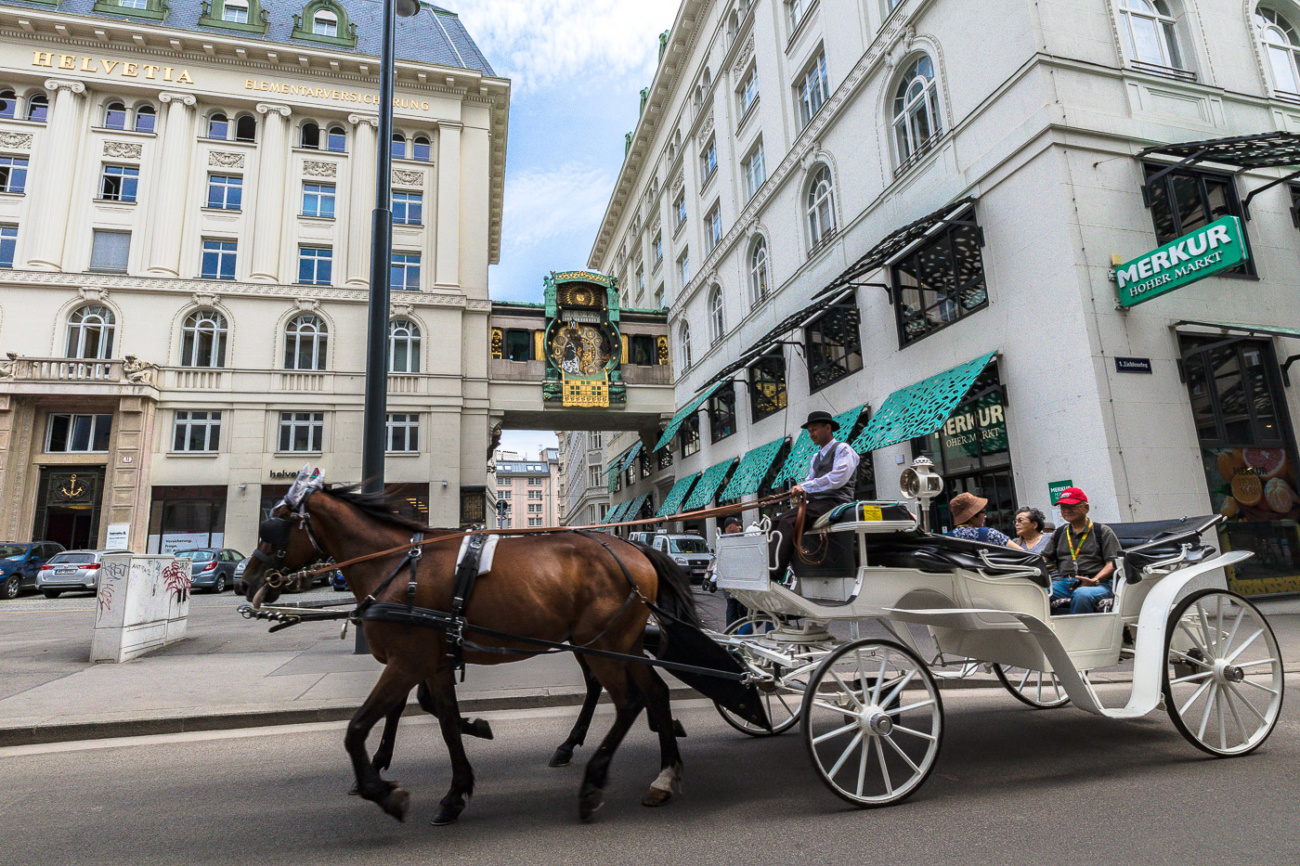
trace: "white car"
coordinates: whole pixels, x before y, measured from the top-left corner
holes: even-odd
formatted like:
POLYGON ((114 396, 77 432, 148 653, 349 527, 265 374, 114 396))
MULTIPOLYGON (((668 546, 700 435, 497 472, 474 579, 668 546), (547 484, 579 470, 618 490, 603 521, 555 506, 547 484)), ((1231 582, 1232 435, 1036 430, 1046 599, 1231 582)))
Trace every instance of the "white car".
POLYGON ((102 564, 102 557, 109 554, 130 554, 130 550, 110 549, 106 550, 72 550, 59 553, 49 559, 39 570, 36 579, 36 588, 48 598, 57 598, 64 591, 97 591, 99 571, 102 564))
POLYGON ((702 583, 712 559, 712 554, 706 541, 701 536, 688 534, 678 535, 661 534, 654 536, 651 546, 655 549, 666 553, 680 566, 689 573, 692 583, 702 583))

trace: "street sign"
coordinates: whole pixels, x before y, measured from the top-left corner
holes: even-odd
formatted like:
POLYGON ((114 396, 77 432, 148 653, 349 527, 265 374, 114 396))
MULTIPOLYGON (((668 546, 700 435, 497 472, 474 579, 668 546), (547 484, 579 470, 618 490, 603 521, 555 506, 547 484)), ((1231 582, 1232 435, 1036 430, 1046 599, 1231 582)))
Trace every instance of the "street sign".
POLYGON ((1128 357, 1116 356, 1115 361, 1116 370, 1120 373, 1137 373, 1150 374, 1153 372, 1151 358, 1128 357))
POLYGON ((1072 480, 1066 479, 1067 480, 1049 482, 1049 490, 1050 504, 1054 507, 1058 505, 1061 496, 1064 490, 1075 485, 1072 480))
POLYGON ((1226 216, 1193 231, 1150 252, 1115 267, 1113 273, 1118 289, 1119 304, 1123 308, 1131 307, 1233 267, 1249 258, 1240 219, 1232 216, 1226 216))

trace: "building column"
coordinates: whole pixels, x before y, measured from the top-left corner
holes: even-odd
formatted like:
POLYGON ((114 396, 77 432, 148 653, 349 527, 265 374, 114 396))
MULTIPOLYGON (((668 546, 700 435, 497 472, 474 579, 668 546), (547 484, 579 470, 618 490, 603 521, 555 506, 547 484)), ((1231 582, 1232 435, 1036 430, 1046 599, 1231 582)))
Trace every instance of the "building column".
POLYGON ((62 270, 66 230, 71 216, 71 200, 76 173, 78 145, 82 137, 81 110, 86 86, 80 82, 50 78, 43 86, 51 93, 50 116, 45 133, 41 136, 39 172, 29 180, 28 193, 33 197, 32 220, 26 229, 29 266, 43 270, 62 270))
POLYGON ((440 123, 438 137, 436 254, 435 263, 435 285, 441 287, 459 287, 460 213, 461 136, 462 128, 460 124, 440 123))
POLYGON ((373 210, 376 192, 376 153, 378 116, 353 114, 347 118, 355 129, 353 152, 350 160, 348 240, 347 253, 347 285, 364 287, 369 285, 373 210))
POLYGON ((264 116, 257 182, 251 277, 253 281, 278 282, 280 277, 281 245, 288 152, 287 143, 287 119, 291 113, 290 106, 261 103, 256 106, 256 111, 264 116))
POLYGON ((162 130, 161 155, 156 187, 152 196, 152 232, 148 269, 149 273, 180 277, 180 259, 191 156, 195 145, 193 122, 195 114, 196 96, 186 93, 164 92, 158 97, 167 108, 165 124, 162 130))

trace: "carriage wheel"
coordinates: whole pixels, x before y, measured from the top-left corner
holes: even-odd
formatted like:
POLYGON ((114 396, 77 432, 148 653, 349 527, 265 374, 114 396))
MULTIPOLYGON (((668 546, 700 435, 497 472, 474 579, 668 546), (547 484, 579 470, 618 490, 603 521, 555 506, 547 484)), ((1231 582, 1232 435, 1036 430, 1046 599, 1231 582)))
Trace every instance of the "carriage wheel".
MULTIPOLYGON (((789 680, 781 678, 781 671, 764 659, 750 658, 751 662, 776 678, 776 682, 767 685, 759 684, 757 688, 772 725, 772 731, 759 727, 719 705, 714 704, 722 718, 734 728, 750 736, 759 737, 775 736, 788 730, 797 723, 804 691, 805 680, 789 680)), ((727 626, 723 633, 727 635, 735 635, 748 628, 747 634, 761 634, 779 627, 779 622, 774 616, 758 613, 738 620, 727 626)))
POLYGON ((1284 682, 1282 657, 1272 629, 1258 609, 1238 594, 1211 588, 1187 597, 1176 607, 1170 617, 1166 639, 1166 666, 1163 682, 1164 703, 1175 726, 1195 746, 1217 757, 1249 754, 1267 739, 1277 722, 1283 699, 1284 682))
POLYGON ((999 665, 995 663, 992 668, 1000 683, 1017 699, 1030 706, 1041 709, 1054 708, 1066 705, 1070 699, 1056 674, 1016 667, 999 665))
POLYGON ((860 808, 889 805, 907 798, 925 781, 936 763, 942 741, 943 711, 938 686, 924 663, 908 649, 891 641, 868 638, 841 645, 822 662, 810 681, 804 698, 803 735, 813 764, 825 784, 837 795, 860 808))

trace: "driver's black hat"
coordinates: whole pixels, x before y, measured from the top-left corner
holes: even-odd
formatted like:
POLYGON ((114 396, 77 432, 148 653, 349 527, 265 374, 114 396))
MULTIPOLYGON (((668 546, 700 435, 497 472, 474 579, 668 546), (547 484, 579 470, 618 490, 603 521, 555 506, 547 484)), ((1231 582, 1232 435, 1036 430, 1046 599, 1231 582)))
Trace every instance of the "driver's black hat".
POLYGON ((819 423, 826 423, 834 425, 834 418, 830 413, 822 410, 816 410, 809 413, 806 423, 801 425, 802 429, 808 429, 812 424, 819 423))

